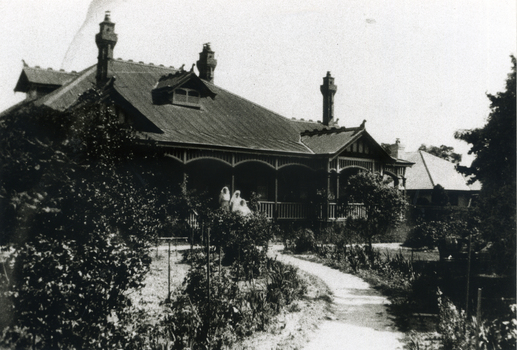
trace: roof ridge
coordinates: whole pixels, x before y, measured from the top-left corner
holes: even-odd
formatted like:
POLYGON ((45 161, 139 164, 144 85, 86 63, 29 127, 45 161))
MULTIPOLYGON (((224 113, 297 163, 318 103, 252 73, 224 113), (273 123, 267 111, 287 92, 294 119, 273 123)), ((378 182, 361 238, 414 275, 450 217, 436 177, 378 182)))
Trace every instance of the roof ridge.
POLYGON ((435 184, 435 183, 433 179, 430 171, 426 161, 422 153, 423 152, 428 153, 422 150, 418 150, 418 154, 419 153, 423 163, 425 169, 431 182, 431 184, 434 188, 435 184))
POLYGON ((289 121, 296 122, 300 122, 309 123, 318 124, 318 125, 322 124, 321 122, 317 120, 315 121, 311 119, 307 120, 303 119, 297 119, 294 117, 290 118, 290 119, 286 117, 289 121))
POLYGON ((324 128, 320 129, 306 130, 301 132, 300 135, 303 136, 308 136, 321 135, 328 134, 345 132, 350 131, 356 131, 361 130, 364 128, 357 127, 347 128, 343 126, 344 127, 337 127, 333 126, 333 127, 324 128))
POLYGON ((111 59, 113 60, 111 61, 128 63, 138 65, 149 67, 153 67, 163 69, 171 69, 175 72, 179 71, 173 66, 168 66, 168 67, 163 64, 155 64, 151 62, 147 63, 140 61, 137 62, 132 59, 126 59, 118 58, 116 59, 111 59))
POLYGON ((83 80, 88 78, 88 76, 94 72, 94 67, 96 71, 97 63, 80 72, 77 76, 54 91, 38 99, 39 103, 47 105, 52 103, 55 101, 65 93, 67 88, 69 89, 77 84, 83 80))
POLYGON ((78 75, 81 74, 74 70, 70 71, 66 71, 63 69, 56 70, 51 67, 45 68, 43 68, 37 65, 33 67, 27 65, 22 68, 24 69, 32 69, 39 70, 47 72, 51 72, 65 74, 69 74, 78 75))

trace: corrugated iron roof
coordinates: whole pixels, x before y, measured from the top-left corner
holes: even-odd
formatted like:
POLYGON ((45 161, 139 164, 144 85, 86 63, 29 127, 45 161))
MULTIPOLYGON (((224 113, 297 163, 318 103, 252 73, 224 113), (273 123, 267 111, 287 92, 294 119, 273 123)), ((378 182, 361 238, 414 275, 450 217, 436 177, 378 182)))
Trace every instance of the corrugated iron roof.
POLYGON ((419 151, 415 152, 406 152, 406 160, 416 163, 411 168, 407 168, 406 173, 406 189, 411 190, 432 190, 438 183, 446 190, 470 191, 471 189, 467 186, 465 178, 455 170, 455 164, 443 159, 430 154, 424 151, 419 151))
POLYGON ((303 134, 301 138, 302 142, 310 148, 315 154, 334 154, 350 143, 350 142, 358 137, 361 131, 356 128, 332 128, 326 130, 323 132, 318 132, 306 134, 303 134))
POLYGON ((82 71, 79 75, 56 90, 44 96, 36 101, 36 105, 44 105, 53 109, 62 111, 73 105, 77 100, 80 95, 95 86, 96 80, 95 81, 96 71, 96 65, 94 65, 82 71))
MULTIPOLYGON (((145 124, 152 124, 154 128, 141 133, 142 137, 165 143, 188 145, 199 145, 305 154, 334 154, 355 138, 358 128, 334 130, 324 135, 300 136, 303 131, 323 131, 332 129, 320 123, 307 121, 291 120, 217 86, 203 79, 203 83, 213 94, 209 97, 201 97, 198 109, 172 104, 153 105, 152 90, 158 86, 159 79, 165 76, 175 77, 176 69, 121 60, 111 60, 109 67, 109 75, 115 77, 113 89, 131 108, 137 111, 145 124)), ((57 110, 64 110, 74 104, 80 94, 95 86, 96 64, 84 70, 61 87, 36 101, 37 105, 44 105, 57 110)))
POLYGON ((151 91, 163 73, 158 71, 156 66, 152 67, 141 65, 128 64, 127 62, 113 61, 111 66, 112 72, 117 78, 114 87, 117 92, 146 118, 158 128, 163 133, 146 133, 147 137, 157 141, 185 144, 198 144, 210 146, 230 147, 309 154, 313 153, 305 145, 300 142, 300 128, 307 128, 308 124, 313 128, 325 127, 318 123, 305 123, 301 125, 264 108, 254 103, 218 87, 207 81, 203 81, 206 86, 217 95, 213 98, 207 97, 200 99, 200 105, 199 109, 170 104, 156 105, 152 103, 151 91))
POLYGON ((14 91, 19 92, 27 92, 28 90, 29 83, 48 85, 61 86, 65 84, 73 79, 78 76, 78 73, 61 71, 58 71, 50 69, 44 69, 37 67, 32 67, 25 66, 23 69, 14 91))

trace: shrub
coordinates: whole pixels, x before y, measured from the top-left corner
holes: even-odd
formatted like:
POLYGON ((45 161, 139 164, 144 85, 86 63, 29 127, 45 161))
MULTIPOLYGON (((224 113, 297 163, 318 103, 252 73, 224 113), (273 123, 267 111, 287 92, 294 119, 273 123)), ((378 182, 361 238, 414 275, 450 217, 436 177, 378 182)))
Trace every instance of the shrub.
POLYGON ((515 349, 517 345, 517 321, 516 317, 517 305, 512 305, 503 317, 490 321, 486 321, 479 324, 479 347, 476 347, 476 334, 479 320, 474 317, 468 318, 464 310, 457 308, 449 299, 445 297, 439 291, 439 315, 440 319, 438 329, 442 336, 443 349, 448 350, 466 350, 483 349, 492 350, 515 349))
POLYGON ((147 271, 150 260, 145 252, 131 248, 114 234, 98 233, 89 235, 89 240, 83 242, 43 237, 33 242, 29 242, 15 252, 14 279, 8 294, 12 302, 13 323, 5 334, 4 342, 9 346, 22 348, 32 343, 33 348, 67 348, 72 349, 97 347, 110 348, 131 342, 131 336, 127 331, 127 325, 123 321, 130 305, 126 291, 140 286, 147 271))
POLYGON ((269 271, 268 276, 269 282, 267 286, 267 299, 277 311, 282 307, 290 304, 296 299, 306 293, 307 287, 305 283, 298 277, 296 268, 290 265, 283 264, 273 259, 268 259, 269 271))
POLYGON ((405 242, 404 245, 413 248, 425 248, 432 249, 437 247, 439 240, 445 237, 448 228, 448 224, 444 222, 440 221, 433 221, 429 222, 424 222, 418 225, 411 229, 405 242))
POLYGON ((220 209, 210 213, 208 217, 211 230, 211 243, 218 247, 222 248, 224 255, 223 264, 227 266, 238 263, 238 276, 246 279, 250 279, 260 274, 265 257, 268 243, 273 235, 274 229, 273 225, 262 212, 253 212, 249 215, 245 216, 235 212, 231 212, 220 209))
MULTIPOLYGON (((268 258, 269 269, 266 288, 259 286, 254 282, 250 282, 241 289, 228 269, 224 269, 221 274, 214 274, 210 281, 210 301, 207 294, 206 267, 201 264, 195 264, 189 272, 184 282, 184 290, 178 296, 167 311, 162 323, 170 336, 174 349, 185 349, 223 348, 231 346, 238 338, 247 336, 258 330, 266 330, 271 319, 280 309, 305 293, 307 287, 298 277, 295 267, 284 265, 268 258)), ((215 272, 215 264, 211 265, 211 272, 215 272)))
POLYGON ((307 228, 303 229, 303 228, 297 231, 295 235, 294 244, 294 253, 301 253, 315 250, 316 242, 315 237, 313 231, 307 228))
MULTIPOLYGON (((373 237, 385 236, 389 230, 397 226, 405 220, 404 214, 408 204, 403 192, 398 189, 393 187, 390 183, 377 174, 366 172, 349 177, 345 190, 346 196, 343 201, 343 204, 363 203, 361 209, 364 214, 358 217, 350 216, 347 220, 347 226, 352 230, 360 234, 371 249, 373 237)), ((351 209, 347 206, 343 206, 345 213, 351 209)))
POLYGON ((468 220, 460 219, 452 219, 445 221, 433 221, 420 223, 411 230, 404 245, 413 248, 423 248, 434 249, 444 243, 446 238, 457 239, 461 239, 469 236, 469 234, 473 234, 473 242, 475 246, 481 246, 482 242, 478 238, 479 235, 477 230, 471 226, 468 220))

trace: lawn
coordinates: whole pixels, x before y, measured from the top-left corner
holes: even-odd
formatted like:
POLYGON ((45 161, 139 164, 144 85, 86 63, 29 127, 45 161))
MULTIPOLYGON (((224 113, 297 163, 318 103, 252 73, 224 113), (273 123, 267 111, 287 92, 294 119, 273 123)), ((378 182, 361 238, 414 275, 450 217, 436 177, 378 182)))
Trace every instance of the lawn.
MULTIPOLYGON (((152 249, 151 255, 152 261, 150 269, 145 281, 145 287, 138 291, 135 291, 131 296, 132 301, 135 306, 144 309, 152 314, 159 314, 162 308, 161 303, 167 299, 169 287, 168 270, 168 264, 169 248, 167 243, 164 243, 152 249)), ((171 244, 170 251, 170 287, 171 293, 180 288, 187 273, 189 268, 188 264, 181 263, 183 250, 190 249, 190 245, 177 245, 171 244)))
POLYGON ((437 249, 431 250, 414 250, 411 248, 401 246, 401 243, 377 243, 373 244, 373 248, 379 251, 384 256, 388 256, 392 257, 398 254, 403 254, 404 258, 413 261, 439 261, 439 253, 437 249))

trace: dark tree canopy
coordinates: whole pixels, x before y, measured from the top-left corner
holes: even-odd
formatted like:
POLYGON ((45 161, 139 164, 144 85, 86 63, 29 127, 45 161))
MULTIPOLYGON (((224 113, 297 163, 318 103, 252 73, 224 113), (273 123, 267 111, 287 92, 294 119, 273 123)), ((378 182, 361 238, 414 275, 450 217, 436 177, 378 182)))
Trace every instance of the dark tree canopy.
POLYGON ((472 145, 468 153, 476 156, 470 167, 463 166, 457 167, 459 171, 466 175, 472 176, 471 181, 479 180, 483 186, 498 188, 515 183, 516 169, 516 58, 512 56, 513 67, 506 82, 506 90, 493 95, 487 94, 490 104, 491 111, 484 127, 470 130, 457 131, 455 137, 472 145))
POLYGON ((1 236, 3 241, 14 243, 13 267, 11 279, 0 285, 6 292, 0 297, 10 296, 11 305, 2 310, 10 324, 3 343, 10 348, 29 348, 29 343, 33 342, 32 348, 119 348, 130 342, 131 334, 125 327, 126 310, 129 306, 128 291, 141 286, 150 264, 148 246, 162 223, 157 214, 164 209, 156 202, 160 194, 141 180, 146 173, 140 167, 133 150, 133 132, 121 124, 113 106, 94 90, 85 94, 74 108, 64 112, 59 112, 37 108, 30 104, 0 119, 0 182, 1 236))
POLYGON ((469 182, 480 181, 482 185, 479 201, 479 216, 481 220, 481 226, 484 237, 493 244, 493 257, 501 269, 508 273, 508 269, 515 271, 515 239, 516 217, 516 112, 516 58, 512 56, 512 71, 508 76, 506 83, 506 90, 493 95, 486 94, 490 101, 490 107, 491 111, 484 127, 476 129, 460 131, 455 134, 456 138, 471 144, 470 154, 474 154, 475 158, 470 167, 460 165, 457 170, 471 178, 469 182))
POLYGON ((363 236, 371 248, 373 236, 384 236, 389 229, 395 227, 404 220, 404 214, 407 206, 407 202, 403 192, 393 186, 389 180, 385 180, 380 175, 368 172, 360 173, 349 178, 345 191, 346 193, 345 204, 358 203, 362 203, 365 213, 364 217, 350 217, 347 221, 348 226, 363 236))
POLYGON ((442 145, 439 147, 435 146, 422 144, 418 150, 421 150, 451 162, 456 164, 460 163, 462 159, 462 155, 454 152, 454 148, 448 146, 442 145))
POLYGON ((436 184, 433 189, 431 196, 432 200, 431 200, 434 205, 442 206, 446 206, 449 202, 449 198, 445 189, 440 184, 436 184))

